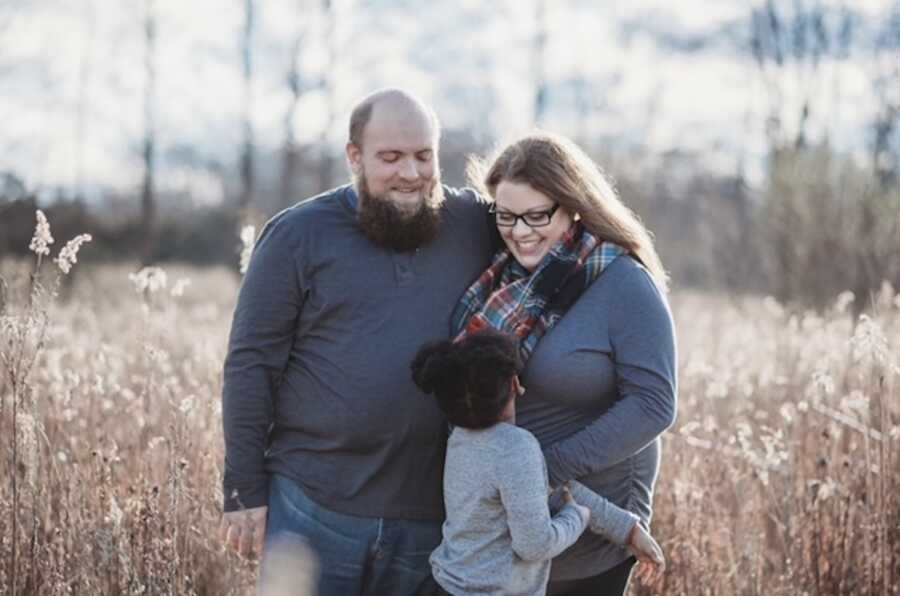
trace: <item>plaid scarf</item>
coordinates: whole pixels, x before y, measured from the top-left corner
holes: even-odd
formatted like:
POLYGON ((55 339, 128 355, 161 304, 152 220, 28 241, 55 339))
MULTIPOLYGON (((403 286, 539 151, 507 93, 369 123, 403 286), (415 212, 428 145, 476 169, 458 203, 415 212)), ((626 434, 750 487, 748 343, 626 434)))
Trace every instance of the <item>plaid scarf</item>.
POLYGON ((601 242, 577 222, 548 253, 532 273, 520 265, 506 248, 496 254, 490 266, 463 295, 451 318, 452 334, 458 340, 483 328, 490 327, 517 337, 520 341, 520 351, 523 361, 527 361, 541 337, 555 324, 585 290, 616 257, 627 252, 621 246, 607 242, 601 242))

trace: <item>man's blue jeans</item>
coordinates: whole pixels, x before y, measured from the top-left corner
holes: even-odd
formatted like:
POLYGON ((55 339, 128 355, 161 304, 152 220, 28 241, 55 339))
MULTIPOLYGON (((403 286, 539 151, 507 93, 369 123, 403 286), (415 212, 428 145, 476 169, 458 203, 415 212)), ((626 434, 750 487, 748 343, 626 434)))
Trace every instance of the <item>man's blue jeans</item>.
POLYGON ((261 581, 264 590, 268 572, 267 559, 273 548, 280 543, 304 541, 318 557, 318 596, 411 596, 421 594, 431 574, 428 558, 441 541, 441 523, 437 521, 421 521, 358 517, 328 510, 307 497, 297 483, 283 476, 273 475, 270 480, 266 543, 263 555, 261 581))

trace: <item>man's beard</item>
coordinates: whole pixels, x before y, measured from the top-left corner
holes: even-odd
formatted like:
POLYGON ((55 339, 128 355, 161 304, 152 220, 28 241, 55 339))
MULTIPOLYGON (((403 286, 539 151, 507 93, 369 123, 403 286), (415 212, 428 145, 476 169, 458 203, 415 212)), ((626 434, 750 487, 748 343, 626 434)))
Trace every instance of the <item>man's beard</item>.
POLYGON ((358 197, 357 220, 364 234, 376 245, 399 252, 408 252, 427 244, 437 236, 440 224, 440 209, 444 199, 442 187, 439 180, 435 180, 432 187, 413 213, 408 213, 397 206, 390 198, 371 195, 369 191, 365 173, 356 178, 356 186, 358 197))

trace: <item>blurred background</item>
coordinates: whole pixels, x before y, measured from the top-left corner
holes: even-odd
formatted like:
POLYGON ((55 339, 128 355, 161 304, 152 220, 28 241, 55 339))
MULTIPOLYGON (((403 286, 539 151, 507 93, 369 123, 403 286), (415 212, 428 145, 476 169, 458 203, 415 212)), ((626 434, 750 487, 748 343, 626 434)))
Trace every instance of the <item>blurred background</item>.
MULTIPOLYGON (((238 282, 243 228, 348 179, 343 154, 349 110, 362 96, 385 85, 409 88, 434 106, 444 123, 441 160, 445 182, 463 185, 465 160, 536 126, 572 137, 614 178, 621 195, 652 229, 675 288, 670 300, 678 331, 679 415, 666 435, 652 523, 669 562, 662 586, 631 588, 631 595, 900 594, 900 279, 900 0, 629 0, 492 0, 0 0, 0 443, 0 594, 254 594, 256 567, 225 551, 216 535, 222 497, 221 371, 238 282), (29 251, 38 208, 46 212, 55 241, 44 258, 29 251), (58 255, 70 237, 92 234, 67 275, 58 255)), ((308 585, 313 570, 298 559, 291 587, 308 585)))
POLYGON ((0 256, 26 255, 37 208, 45 209, 59 241, 87 231, 95 239, 81 260, 238 265, 241 225, 259 224, 280 209, 347 180, 343 154, 349 110, 366 93, 383 86, 400 86, 414 91, 435 107, 445 126, 441 152, 444 181, 463 185, 466 155, 489 152, 499 142, 537 126, 572 137, 613 177, 623 198, 650 226, 675 287, 773 294, 780 302, 822 307, 844 290, 855 292, 860 310, 884 281, 900 287, 900 2, 893 0, 741 0, 605 3, 583 0, 431 0, 191 0, 0 0, 0 256))

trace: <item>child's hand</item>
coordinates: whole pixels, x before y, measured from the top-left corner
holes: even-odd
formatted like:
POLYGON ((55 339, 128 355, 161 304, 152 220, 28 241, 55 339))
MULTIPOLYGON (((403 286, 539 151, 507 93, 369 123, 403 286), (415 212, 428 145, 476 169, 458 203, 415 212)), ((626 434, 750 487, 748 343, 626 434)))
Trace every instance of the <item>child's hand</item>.
POLYGON ((575 507, 583 521, 585 527, 588 527, 591 515, 590 511, 587 507, 574 503, 575 507))
POLYGON ((577 503, 571 493, 567 486, 562 486, 562 494, 563 502, 567 505, 571 504, 575 507, 583 521, 584 525, 587 526, 589 522, 591 514, 588 508, 577 503))
POLYGON ((665 569, 665 559, 660 547, 650 534, 646 531, 640 523, 635 523, 627 542, 627 546, 638 560, 638 568, 635 575, 645 585, 653 584, 660 578, 665 569))

